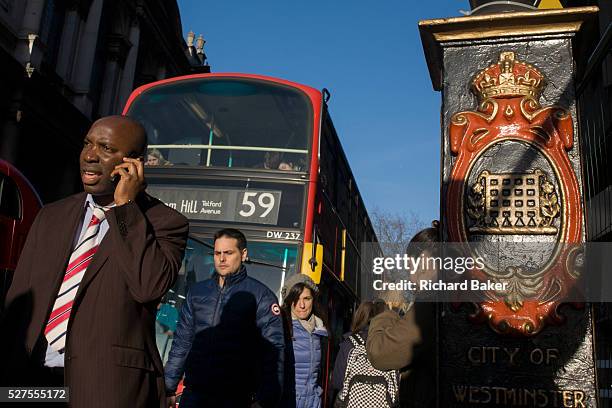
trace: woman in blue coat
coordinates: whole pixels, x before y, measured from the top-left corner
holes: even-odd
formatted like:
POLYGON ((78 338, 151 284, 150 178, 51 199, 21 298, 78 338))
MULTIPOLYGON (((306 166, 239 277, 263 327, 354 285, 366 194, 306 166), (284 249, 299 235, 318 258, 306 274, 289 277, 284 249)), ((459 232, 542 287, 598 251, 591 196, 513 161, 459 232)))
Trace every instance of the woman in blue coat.
MULTIPOLYGON (((322 350, 327 342, 328 332, 317 310, 316 303, 316 297, 318 293, 318 287, 307 275, 299 274, 291 277, 283 288, 283 315, 286 320, 287 341, 292 346, 292 355, 288 356, 288 360, 293 363, 294 378, 285 380, 285 392, 284 405, 299 408, 320 408, 323 390, 319 384, 319 380, 321 372, 322 350)), ((291 354, 291 347, 287 347, 289 354, 291 354)))

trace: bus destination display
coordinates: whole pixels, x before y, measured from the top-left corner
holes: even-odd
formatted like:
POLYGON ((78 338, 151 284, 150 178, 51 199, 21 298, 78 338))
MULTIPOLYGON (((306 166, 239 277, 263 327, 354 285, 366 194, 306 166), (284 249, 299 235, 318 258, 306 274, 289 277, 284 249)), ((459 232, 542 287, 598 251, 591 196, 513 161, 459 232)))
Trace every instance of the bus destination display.
POLYGON ((157 198, 170 207, 175 209, 191 220, 200 220, 253 223, 273 225, 277 224, 282 192, 274 190, 253 190, 210 188, 195 188, 156 186, 149 185, 146 192, 157 198))

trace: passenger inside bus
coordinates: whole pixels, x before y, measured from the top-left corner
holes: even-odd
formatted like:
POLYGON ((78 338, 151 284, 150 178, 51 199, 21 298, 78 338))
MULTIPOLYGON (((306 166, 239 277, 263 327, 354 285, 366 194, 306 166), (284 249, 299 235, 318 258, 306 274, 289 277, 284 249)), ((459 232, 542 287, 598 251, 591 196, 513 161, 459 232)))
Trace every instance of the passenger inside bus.
POLYGON ((287 171, 291 171, 294 170, 293 166, 291 163, 281 162, 278 167, 279 170, 287 171))
POLYGON ((301 171, 300 165, 299 167, 294 160, 293 162, 290 157, 286 157, 282 152, 274 151, 270 151, 265 153, 263 162, 260 162, 253 166, 254 168, 263 169, 276 169, 286 171, 301 171))
POLYGON ((150 148, 147 152, 147 159, 145 163, 145 165, 149 166, 172 165, 172 163, 164 158, 163 154, 157 149, 155 148, 150 148))
POLYGON ((266 152, 264 156, 264 160, 254 166, 254 168, 267 169, 278 169, 282 159, 282 153, 278 152, 266 152))

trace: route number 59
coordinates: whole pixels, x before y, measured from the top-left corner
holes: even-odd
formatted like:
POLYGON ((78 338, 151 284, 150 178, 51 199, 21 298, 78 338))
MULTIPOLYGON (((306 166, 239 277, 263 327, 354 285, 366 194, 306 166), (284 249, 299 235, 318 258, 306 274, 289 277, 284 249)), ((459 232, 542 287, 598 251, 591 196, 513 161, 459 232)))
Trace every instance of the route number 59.
POLYGON ((258 207, 264 210, 259 216, 260 218, 264 218, 271 212, 274 207, 275 203, 275 198, 273 194, 265 192, 264 193, 254 192, 245 192, 243 198, 242 202, 243 210, 240 210, 239 213, 242 217, 252 217, 258 209, 258 207))

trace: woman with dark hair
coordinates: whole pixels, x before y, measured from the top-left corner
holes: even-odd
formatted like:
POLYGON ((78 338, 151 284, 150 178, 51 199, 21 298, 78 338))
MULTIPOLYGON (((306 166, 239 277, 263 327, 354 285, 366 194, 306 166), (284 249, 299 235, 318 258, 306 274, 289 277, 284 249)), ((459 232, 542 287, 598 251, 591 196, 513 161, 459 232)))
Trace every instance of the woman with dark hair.
POLYGON ((429 247, 433 247, 432 243, 433 244, 439 243, 441 240, 440 235, 439 220, 433 220, 430 227, 422 230, 415 234, 411 239, 410 244, 425 244, 429 246, 429 247))
POLYGON ((386 303, 383 299, 378 299, 373 302, 368 301, 362 302, 354 314, 351 324, 351 328, 350 329, 352 334, 359 333, 368 327, 370 320, 375 316, 381 313, 387 309, 386 303))
POLYGON ((283 303, 282 310, 285 321, 285 327, 287 342, 287 361, 293 362, 294 378, 286 378, 285 391, 283 402, 283 407, 310 408, 321 408, 322 387, 318 384, 321 370, 322 352, 327 341, 328 333, 320 313, 317 301, 318 287, 307 275, 297 274, 288 279, 282 290, 283 303))
MULTIPOLYGON (((406 312, 403 316, 393 311, 382 313, 372 320, 369 330, 369 336, 366 344, 368 357, 374 367, 381 370, 402 370, 399 401, 401 408, 429 408, 435 406, 435 372, 435 334, 436 304, 429 302, 415 302, 413 307, 400 308, 406 312)), ((406 251, 409 256, 414 257, 425 256, 430 257, 439 255, 440 251, 439 244, 441 240, 438 220, 434 221, 431 228, 427 228, 417 233, 411 240, 406 251)), ((427 270, 422 268, 414 275, 423 278, 436 278, 438 270, 427 270)))
POLYGON ((345 340, 341 343, 340 348, 335 360, 332 381, 332 387, 333 393, 338 395, 336 405, 343 405, 339 397, 344 385, 344 381, 346 376, 349 356, 355 346, 353 341, 351 340, 351 336, 355 336, 363 341, 364 345, 367 339, 369 324, 371 319, 388 309, 386 302, 380 299, 373 301, 368 301, 362 302, 354 313, 351 325, 351 331, 345 335, 345 340))

